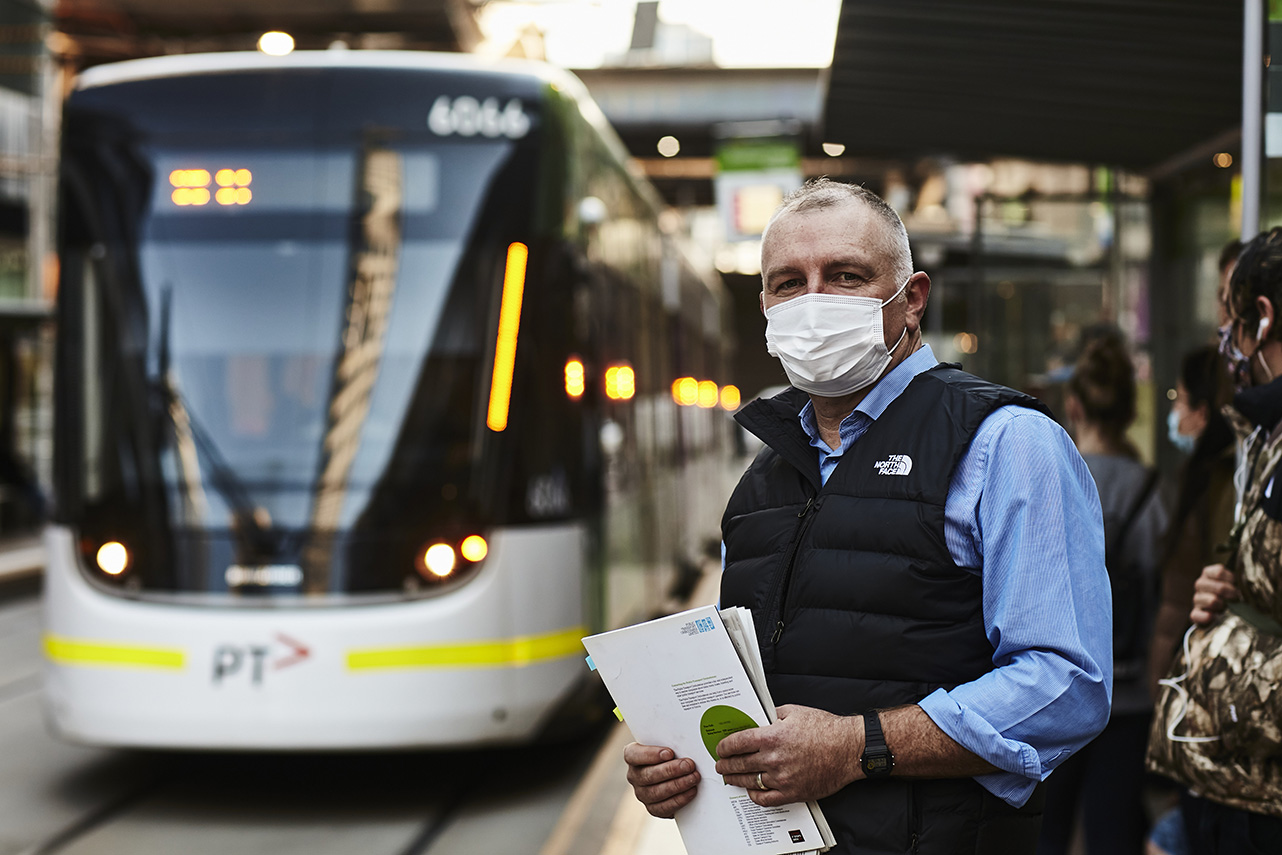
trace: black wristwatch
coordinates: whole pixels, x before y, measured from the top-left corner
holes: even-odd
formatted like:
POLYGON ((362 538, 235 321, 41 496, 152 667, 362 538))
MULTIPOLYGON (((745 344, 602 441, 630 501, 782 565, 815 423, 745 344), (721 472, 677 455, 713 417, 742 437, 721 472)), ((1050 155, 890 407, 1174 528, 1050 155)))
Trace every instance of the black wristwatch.
POLYGON ((889 777, 894 766, 894 758, 885 741, 877 710, 870 710, 863 714, 865 729, 865 749, 859 760, 861 768, 869 779, 889 777))

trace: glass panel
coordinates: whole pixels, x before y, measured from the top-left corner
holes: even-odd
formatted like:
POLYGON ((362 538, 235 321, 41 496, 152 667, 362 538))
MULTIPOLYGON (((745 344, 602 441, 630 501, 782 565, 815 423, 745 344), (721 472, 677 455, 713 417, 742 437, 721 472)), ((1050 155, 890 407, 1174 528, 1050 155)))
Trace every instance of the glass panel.
MULTIPOLYGON (((307 527, 316 523, 318 489, 341 504, 321 528, 350 527, 364 508, 364 499, 385 468, 441 315, 463 246, 458 238, 434 239, 425 219, 439 207, 440 158, 432 151, 387 152, 396 172, 395 190, 371 201, 371 211, 382 205, 391 234, 383 246, 353 250, 326 221, 335 212, 347 223, 361 168, 356 153, 166 152, 156 156, 157 173, 194 172, 216 176, 221 169, 248 169, 255 194, 247 205, 174 205, 170 186, 157 186, 152 202, 155 210, 141 254, 143 289, 152 323, 146 361, 151 385, 166 390, 171 437, 162 461, 176 522, 209 527, 231 526, 239 502, 274 526, 307 527), (335 442, 346 458, 340 483, 321 484, 326 471, 333 480, 335 442), (386 280, 376 300, 359 297, 362 288, 381 276, 386 280), (334 419, 335 409, 351 405, 355 394, 360 418, 334 419), (290 219, 255 235, 256 227, 283 210, 290 219), (339 368, 343 360, 360 368, 354 378, 339 368), (209 230, 196 235, 193 224, 209 230)), ((503 146, 494 146, 480 158, 474 150, 467 159, 492 172, 500 161, 503 146)), ((475 209, 484 181, 470 183, 472 198, 452 199, 455 212, 475 209)))

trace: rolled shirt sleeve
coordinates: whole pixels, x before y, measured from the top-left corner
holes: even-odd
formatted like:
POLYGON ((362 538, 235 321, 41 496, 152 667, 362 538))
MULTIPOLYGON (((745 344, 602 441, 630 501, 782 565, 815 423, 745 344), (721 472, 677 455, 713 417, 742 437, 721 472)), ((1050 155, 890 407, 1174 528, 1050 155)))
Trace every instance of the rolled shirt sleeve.
POLYGON ((1104 561, 1103 523, 1098 493, 1086 465, 1062 427, 1042 414, 1021 407, 1002 407, 984 421, 955 471, 946 503, 946 538, 955 562, 982 575, 984 624, 994 651, 992 672, 949 691, 938 690, 919 702, 923 710, 950 738, 1003 771, 976 778, 986 789, 1016 807, 1025 803, 1036 785, 1061 762, 1096 736, 1109 720, 1112 678, 1112 621, 1110 588, 1104 561))

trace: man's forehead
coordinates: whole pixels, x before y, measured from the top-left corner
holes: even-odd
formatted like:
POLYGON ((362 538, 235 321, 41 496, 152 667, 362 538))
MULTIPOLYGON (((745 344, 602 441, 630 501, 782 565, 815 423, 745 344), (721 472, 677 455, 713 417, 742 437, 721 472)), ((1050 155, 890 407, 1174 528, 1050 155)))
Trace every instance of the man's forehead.
POLYGON ((853 262, 875 263, 888 254, 890 247, 888 231, 862 202, 854 201, 834 206, 787 212, 776 218, 762 239, 762 261, 774 260, 782 265, 791 256, 839 256, 853 262))

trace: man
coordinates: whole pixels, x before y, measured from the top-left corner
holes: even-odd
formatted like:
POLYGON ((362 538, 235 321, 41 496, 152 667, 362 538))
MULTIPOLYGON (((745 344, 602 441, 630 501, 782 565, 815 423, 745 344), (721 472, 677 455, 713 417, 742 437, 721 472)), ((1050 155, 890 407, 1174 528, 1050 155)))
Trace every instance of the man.
MULTIPOLYGON (((795 389, 745 408, 738 420, 767 444, 730 499, 723 523, 726 558, 721 605, 751 605, 779 723, 730 735, 718 745, 717 772, 763 807, 818 798, 838 840, 837 853, 1031 853, 1041 823, 1035 784, 1102 729, 1108 718, 1111 676, 1111 618, 1100 506, 1092 478, 1069 438, 1035 400, 939 364, 920 338, 930 279, 912 268, 906 231, 892 208, 863 188, 819 180, 787 198, 763 234, 761 302, 771 352, 779 357, 795 389)), ((700 784, 692 762, 663 747, 632 744, 625 749, 629 781, 651 814, 669 818, 692 800, 700 784)))

